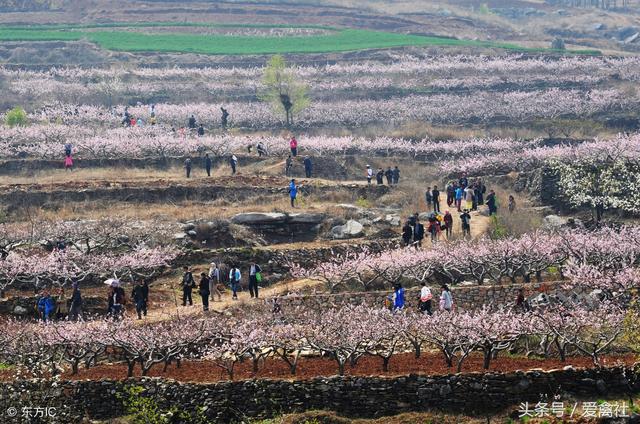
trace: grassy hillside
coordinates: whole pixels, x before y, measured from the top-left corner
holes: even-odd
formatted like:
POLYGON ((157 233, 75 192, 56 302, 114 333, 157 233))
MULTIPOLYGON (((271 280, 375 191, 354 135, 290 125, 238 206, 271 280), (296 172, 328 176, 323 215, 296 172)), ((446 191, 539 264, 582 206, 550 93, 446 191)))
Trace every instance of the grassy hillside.
MULTIPOLYGON (((94 43, 107 50, 139 52, 185 52, 218 55, 240 55, 286 53, 323 53, 409 46, 460 46, 494 48, 528 51, 533 51, 513 44, 465 40, 354 29, 341 29, 322 27, 333 31, 326 34, 301 36, 227 35, 223 34, 153 33, 153 27, 172 26, 197 26, 249 28, 270 28, 279 26, 259 25, 214 25, 192 24, 149 23, 145 24, 117 24, 78 26, 0 27, 0 41, 49 41, 56 40, 65 41, 85 39, 94 43), (146 28, 145 32, 126 31, 128 27, 134 28, 146 28)), ((575 53, 595 54, 595 51, 576 51, 575 53)))

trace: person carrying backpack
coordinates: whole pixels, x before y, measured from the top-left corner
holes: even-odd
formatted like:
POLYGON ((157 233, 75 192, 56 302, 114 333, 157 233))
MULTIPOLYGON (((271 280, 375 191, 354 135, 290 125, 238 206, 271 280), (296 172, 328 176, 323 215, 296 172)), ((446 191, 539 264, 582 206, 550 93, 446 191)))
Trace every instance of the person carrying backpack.
POLYGON ((258 285, 262 280, 261 267, 253 262, 250 267, 249 276, 249 290, 251 298, 258 298, 258 285))
POLYGON ((235 266, 230 269, 229 275, 229 279, 233 295, 232 294, 232 299, 237 300, 237 292, 240 287, 241 278, 241 274, 240 270, 236 267, 235 266))

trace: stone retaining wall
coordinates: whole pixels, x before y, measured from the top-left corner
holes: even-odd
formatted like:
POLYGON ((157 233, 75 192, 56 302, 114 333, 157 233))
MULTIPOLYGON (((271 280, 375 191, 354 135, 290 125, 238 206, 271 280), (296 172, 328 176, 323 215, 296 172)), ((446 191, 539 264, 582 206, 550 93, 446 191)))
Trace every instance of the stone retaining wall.
POLYGON ((343 415, 357 417, 374 417, 435 408, 450 411, 462 411, 469 415, 493 412, 526 401, 535 404, 543 393, 553 400, 553 395, 576 396, 595 402, 604 395, 611 396, 640 392, 639 376, 630 368, 575 369, 568 367, 561 370, 500 373, 475 373, 435 376, 410 375, 391 378, 379 377, 334 377, 297 381, 264 379, 203 384, 189 384, 155 378, 132 379, 124 381, 97 381, 59 382, 53 386, 50 382, 19 381, 0 384, 0 413, 3 423, 39 422, 7 417, 6 411, 10 408, 35 407, 55 407, 57 417, 42 422, 77 423, 87 418, 105 420, 125 414, 119 395, 127 387, 136 386, 144 388, 143 396, 151 396, 163 409, 173 407, 192 412, 197 407, 203 407, 210 422, 225 423, 272 417, 287 413, 316 409, 332 410, 343 415))
MULTIPOLYGON (((558 292, 568 295, 561 287, 561 282, 551 282, 547 283, 534 283, 515 285, 450 286, 455 308, 471 310, 485 305, 490 306, 514 306, 519 288, 525 288, 525 298, 541 292, 551 293, 558 292)), ((390 296, 390 291, 371 291, 367 292, 351 292, 331 294, 295 295, 279 296, 278 301, 281 307, 301 307, 317 309, 322 309, 346 304, 357 305, 363 304, 370 305, 383 305, 386 297, 390 296)), ((405 290, 406 308, 418 308, 420 287, 405 290)), ((437 308, 441 290, 438 285, 430 285, 434 298, 432 308, 437 308)))

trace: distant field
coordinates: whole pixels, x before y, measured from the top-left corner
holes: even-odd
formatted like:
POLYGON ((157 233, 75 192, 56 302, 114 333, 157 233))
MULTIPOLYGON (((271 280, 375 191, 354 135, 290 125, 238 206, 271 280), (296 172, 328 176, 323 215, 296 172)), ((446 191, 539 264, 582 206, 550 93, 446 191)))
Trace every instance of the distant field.
MULTIPOLYGON (((328 27, 310 26, 248 25, 213 25, 182 23, 146 23, 144 24, 106 24, 102 25, 48 26, 19 27, 15 26, 0 26, 0 41, 68 41, 84 39, 94 43, 107 50, 137 52, 163 52, 194 53, 217 55, 241 55, 287 53, 323 53, 409 46, 459 46, 493 48, 526 51, 546 51, 542 49, 527 49, 513 44, 434 37, 355 29, 341 29, 328 27), (169 33, 153 33, 153 27, 191 27, 250 28, 311 28, 332 30, 328 34, 300 36, 229 35, 209 34, 169 33), (139 32, 140 28, 148 28, 147 32, 139 32), (134 28, 139 31, 127 31, 134 28)), ((571 51, 577 54, 598 54, 598 51, 571 51)))

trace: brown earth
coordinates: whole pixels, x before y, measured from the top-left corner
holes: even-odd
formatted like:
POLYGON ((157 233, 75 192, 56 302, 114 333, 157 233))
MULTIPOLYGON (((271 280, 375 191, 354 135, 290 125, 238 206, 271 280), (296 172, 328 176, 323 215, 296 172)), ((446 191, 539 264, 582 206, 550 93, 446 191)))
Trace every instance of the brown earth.
MULTIPOLYGON (((394 376, 415 373, 425 375, 443 375, 455 373, 455 369, 448 369, 441 354, 434 352, 425 352, 417 360, 412 353, 397 354, 390 360, 388 372, 382 372, 382 359, 371 356, 362 357, 355 367, 346 366, 344 375, 361 376, 394 376)), ((245 361, 236 365, 233 378, 238 380, 255 378, 288 379, 292 378, 300 380, 323 376, 332 376, 337 374, 337 363, 324 357, 300 358, 296 375, 292 377, 288 367, 284 361, 274 358, 270 358, 260 364, 259 371, 254 375, 251 361, 245 361)), ((212 361, 184 361, 178 369, 173 365, 164 373, 162 364, 150 369, 149 376, 169 378, 187 382, 211 382, 229 380, 226 371, 216 366, 212 361)), ((571 366, 588 368, 593 367, 592 359, 585 357, 570 357, 564 363, 557 359, 529 359, 517 357, 502 356, 491 363, 490 372, 509 372, 519 370, 539 369, 550 370, 571 366)), ((96 380, 105 379, 125 379, 127 374, 126 364, 108 364, 80 370, 78 375, 73 376, 68 373, 63 375, 64 379, 96 380)), ((602 359, 603 366, 611 366, 622 364, 632 365, 638 359, 635 355, 607 356, 602 359)), ((463 372, 483 372, 481 354, 473 354, 464 363, 463 372)), ((134 375, 140 377, 140 370, 136 368, 134 375)))

